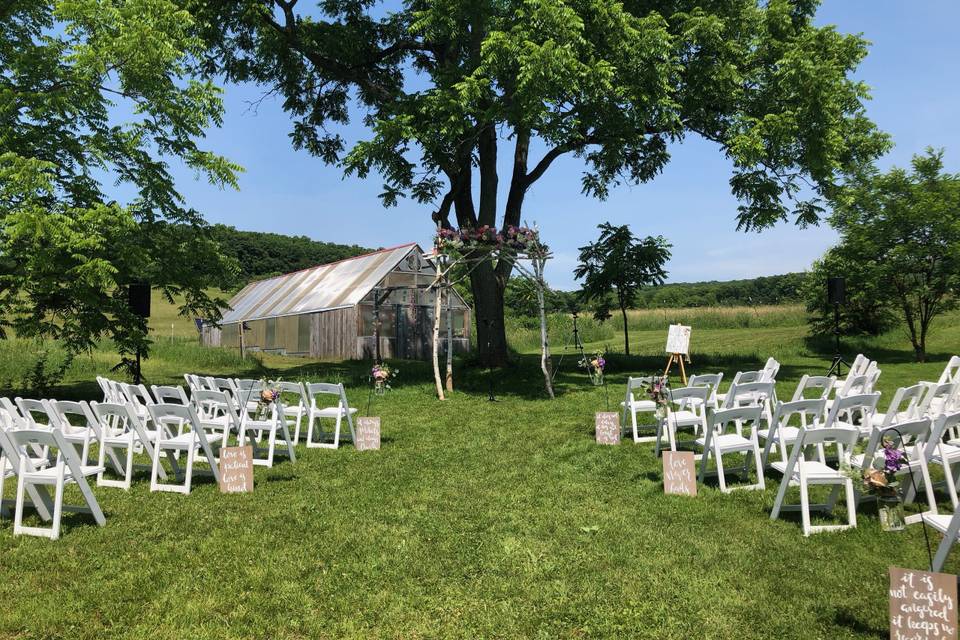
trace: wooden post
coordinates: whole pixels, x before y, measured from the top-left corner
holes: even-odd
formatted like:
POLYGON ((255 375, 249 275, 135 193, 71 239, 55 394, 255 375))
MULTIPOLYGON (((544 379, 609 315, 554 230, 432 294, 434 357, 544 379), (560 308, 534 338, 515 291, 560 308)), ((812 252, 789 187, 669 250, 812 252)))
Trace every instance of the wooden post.
POLYGON ((453 341, 452 318, 452 295, 451 295, 449 278, 445 277, 445 285, 444 290, 446 294, 447 306, 447 344, 446 367, 446 391, 453 393, 453 341))
POLYGON ((535 280, 539 310, 541 334, 541 368, 545 377, 545 384, 547 392, 551 399, 555 398, 554 391, 552 385, 552 379, 550 363, 550 357, 545 310, 545 304, 543 271, 545 264, 545 260, 539 257, 535 257, 533 261, 535 274, 535 280))
MULTIPOLYGON (((374 287, 373 294, 374 298, 373 313, 373 330, 375 342, 375 347, 374 351, 375 357, 375 364, 381 364, 380 335, 379 302, 379 290, 374 287)), ((396 357, 396 353, 394 353, 394 357, 396 357)))
POLYGON ((245 359, 245 342, 244 329, 245 323, 241 320, 239 323, 239 334, 240 350, 241 360, 245 359))
POLYGON ((439 284, 440 280, 439 276, 435 279, 433 291, 435 296, 434 305, 434 314, 432 355, 435 383, 438 397, 441 401, 445 399, 443 385, 441 379, 439 364, 439 335, 442 306, 442 293, 439 284))

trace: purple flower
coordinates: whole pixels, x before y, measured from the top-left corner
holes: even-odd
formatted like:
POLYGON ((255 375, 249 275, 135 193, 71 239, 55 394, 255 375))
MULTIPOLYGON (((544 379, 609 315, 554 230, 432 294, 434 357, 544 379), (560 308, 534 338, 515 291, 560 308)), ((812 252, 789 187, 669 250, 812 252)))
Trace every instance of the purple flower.
POLYGON ((887 473, 895 473, 903 467, 903 452, 891 445, 885 443, 884 448, 884 459, 885 457, 884 470, 887 473))

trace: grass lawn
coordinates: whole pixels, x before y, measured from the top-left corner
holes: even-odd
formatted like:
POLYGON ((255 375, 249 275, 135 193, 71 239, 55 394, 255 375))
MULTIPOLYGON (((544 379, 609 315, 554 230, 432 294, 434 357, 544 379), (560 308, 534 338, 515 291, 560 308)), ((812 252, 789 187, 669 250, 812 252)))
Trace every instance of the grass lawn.
MULTIPOLYGON (((662 495, 661 464, 648 445, 599 446, 593 442, 593 413, 619 404, 626 376, 662 368, 665 330, 631 331, 633 357, 612 356, 607 389, 587 386, 561 336, 552 337, 561 357, 557 400, 544 400, 535 355, 522 355, 514 368, 494 374, 495 403, 487 402, 488 373, 462 365, 457 372, 458 391, 443 404, 433 398, 430 370, 425 363, 396 363, 400 374, 394 391, 373 400, 371 412, 382 417, 384 443, 381 451, 298 449, 298 463, 256 469, 256 491, 247 495, 221 495, 212 482, 198 481, 191 496, 151 493, 145 473, 130 491, 94 488, 108 522, 100 529, 84 516, 67 516, 60 541, 13 536, 11 520, 0 521, 0 637, 302 638, 339 637, 877 638, 887 636, 887 566, 926 567, 925 535, 917 524, 901 534, 880 534, 874 507, 862 506, 857 530, 803 538, 798 519, 768 520, 779 477, 768 474, 767 491, 722 494, 709 482, 695 499, 662 495)), ((693 330, 693 372, 724 371, 729 380, 737 369, 757 368, 769 354, 783 362, 778 388, 785 396, 804 372, 821 373, 830 358, 807 347, 804 326, 693 330)), ((884 407, 896 386, 936 377, 950 353, 960 351, 960 333, 952 316, 932 338, 930 364, 912 364, 908 344, 896 334, 856 345, 880 361, 884 407)), ((153 383, 175 381, 184 370, 259 376, 259 366, 219 351, 203 351, 176 337, 158 345, 144 371, 153 383)), ((314 362, 269 356, 261 366, 286 379, 343 380, 361 414, 367 413, 366 364, 314 362)), ((93 373, 106 370, 110 354, 98 353, 86 364, 78 359, 57 395, 94 398, 93 373)), ((589 348, 622 348, 616 337, 587 344, 589 348)), ((960 549, 944 570, 960 571, 960 549)))

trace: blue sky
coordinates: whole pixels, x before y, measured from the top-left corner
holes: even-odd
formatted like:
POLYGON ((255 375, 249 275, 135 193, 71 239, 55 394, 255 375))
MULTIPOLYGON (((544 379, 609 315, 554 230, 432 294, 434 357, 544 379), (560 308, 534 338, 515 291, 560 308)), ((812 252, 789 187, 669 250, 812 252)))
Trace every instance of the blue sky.
MULTIPOLYGON (((526 222, 537 223, 556 256, 546 271, 551 285, 564 290, 577 286, 572 275, 578 248, 597 236, 596 225, 603 221, 629 225, 638 236, 663 234, 675 245, 669 266, 669 281, 725 280, 803 270, 836 239, 829 227, 801 230, 787 223, 760 234, 736 232, 736 201, 729 193, 730 166, 716 146, 692 137, 672 149, 673 160, 659 177, 645 185, 619 187, 603 202, 580 195, 581 164, 574 158, 561 158, 531 190, 525 204, 526 222)), ((377 247, 416 241, 426 248, 433 233, 427 208, 405 200, 396 208, 384 209, 379 202, 380 182, 374 177, 364 181, 343 178, 340 170, 293 148, 289 143, 290 120, 276 99, 266 98, 253 110, 249 104, 262 96, 262 89, 251 86, 227 86, 225 95, 227 112, 222 129, 211 131, 206 145, 245 167, 238 192, 218 190, 185 170, 177 170, 178 185, 189 205, 201 211, 210 222, 230 224, 238 228, 308 236, 320 240, 377 247)), ((873 45, 857 76, 872 87, 873 98, 867 112, 882 129, 891 134, 896 147, 879 165, 904 165, 927 146, 946 147, 947 169, 960 172, 960 40, 956 28, 960 21, 960 3, 956 0, 825 0, 817 16, 818 24, 835 24, 842 33, 862 33, 873 45)), ((349 140, 365 135, 363 129, 354 124, 344 133, 349 140)), ((501 172, 501 187, 508 181, 501 172)))

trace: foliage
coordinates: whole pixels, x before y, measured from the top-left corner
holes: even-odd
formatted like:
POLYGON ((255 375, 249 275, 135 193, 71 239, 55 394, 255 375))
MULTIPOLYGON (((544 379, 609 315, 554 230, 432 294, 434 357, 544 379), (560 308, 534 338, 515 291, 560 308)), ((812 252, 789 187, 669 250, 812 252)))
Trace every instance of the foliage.
POLYGON ((815 261, 803 285, 802 291, 807 310, 811 313, 810 324, 814 333, 822 336, 833 335, 835 320, 834 306, 827 300, 827 278, 832 277, 846 277, 846 303, 840 306, 840 334, 847 336, 860 334, 874 336, 879 335, 896 325, 897 319, 890 306, 884 291, 886 287, 878 271, 878 265, 872 261, 863 261, 853 258, 841 247, 835 247, 828 250, 821 259, 815 261))
POLYGON ((597 241, 580 248, 579 263, 574 272, 575 278, 583 280, 582 295, 584 299, 600 303, 594 315, 599 319, 609 315, 606 303, 611 292, 621 313, 623 320, 625 353, 629 355, 629 333, 626 310, 634 305, 638 290, 644 286, 661 284, 666 276, 664 267, 670 256, 670 245, 662 236, 637 239, 627 225, 615 226, 607 222, 597 226, 601 233, 597 241))
POLYGON ((122 356, 147 347, 146 324, 128 310, 126 286, 137 281, 148 281, 170 299, 182 298, 181 312, 217 318, 223 301, 207 294, 207 287, 222 283, 234 266, 222 258, 198 212, 185 208, 168 169, 169 160, 182 162, 217 185, 235 186, 236 165, 197 146, 207 127, 220 124, 222 109, 219 90, 207 79, 191 77, 188 66, 205 52, 190 15, 170 0, 7 2, 0 7, 0 236, 0 322, 21 337, 56 337, 71 352, 93 348, 100 336, 111 336, 122 356), (136 195, 126 206, 108 200, 100 186, 107 180, 131 187, 136 195))
POLYGON ((211 227, 211 234, 220 246, 223 254, 236 261, 240 267, 232 284, 234 288, 242 287, 251 281, 287 273, 368 253, 372 250, 356 245, 343 245, 313 240, 305 236, 293 236, 264 232, 240 231, 231 226, 218 224, 211 227))
POLYGON ((852 178, 836 198, 831 223, 842 235, 837 251, 853 264, 864 265, 864 278, 875 287, 879 298, 896 310, 906 326, 918 360, 926 358, 926 343, 932 321, 945 311, 955 307, 960 286, 960 176, 943 172, 943 152, 929 149, 926 154, 913 156, 911 172, 896 167, 884 174, 873 168, 865 169, 852 178))
MULTIPOLYGON (((733 165, 730 189, 741 202, 737 222, 742 229, 762 229, 789 218, 802 225, 817 222, 826 196, 841 176, 887 149, 888 141, 865 116, 866 84, 850 78, 868 49, 865 39, 812 24, 818 2, 781 0, 703 3, 696 0, 661 0, 622 4, 613 0, 406 1, 398 6, 362 0, 323 1, 312 14, 289 0, 247 0, 212 3, 201 0, 184 0, 197 15, 214 50, 204 63, 238 81, 254 81, 283 96, 285 108, 293 119, 292 144, 361 178, 377 172, 383 179, 382 201, 389 207, 405 196, 433 208, 432 221, 443 226, 508 228, 520 224, 526 194, 558 157, 571 153, 583 161, 582 191, 603 199, 617 184, 651 181, 670 160, 669 145, 694 134, 717 144, 733 165), (359 115, 371 135, 349 147, 337 129, 359 115), (498 203, 498 156, 506 145, 510 163, 506 202, 498 203)), ((512 269, 509 260, 481 265, 471 275, 480 345, 497 361, 505 355, 502 293, 512 269)))

